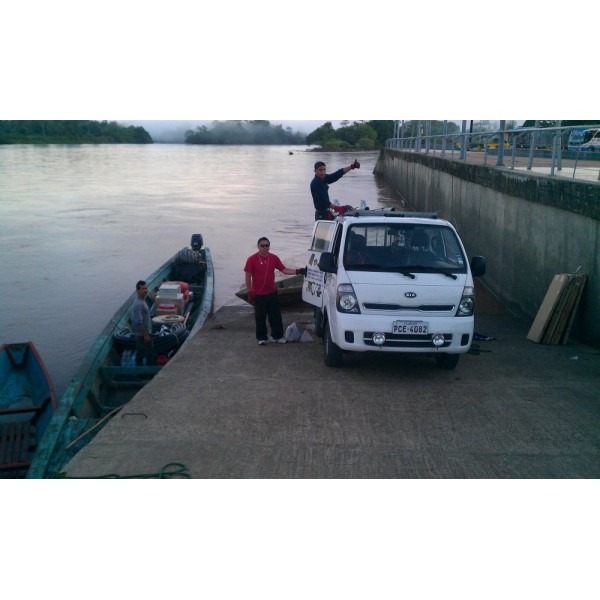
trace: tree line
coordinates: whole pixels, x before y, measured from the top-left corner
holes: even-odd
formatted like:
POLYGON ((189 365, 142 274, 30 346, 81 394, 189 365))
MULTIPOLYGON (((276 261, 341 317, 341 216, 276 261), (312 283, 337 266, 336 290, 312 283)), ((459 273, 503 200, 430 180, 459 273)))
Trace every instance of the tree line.
POLYGON ((210 127, 204 126, 199 126, 194 130, 188 130, 185 134, 185 142, 189 144, 244 145, 299 145, 305 143, 305 135, 299 132, 293 132, 290 127, 284 128, 280 125, 271 124, 269 120, 229 120, 227 121, 213 121, 210 127))
POLYGON ((281 125, 275 125, 265 120, 235 120, 233 121, 215 121, 209 126, 199 126, 194 130, 188 130, 185 135, 185 142, 191 144, 232 144, 315 145, 327 150, 370 150, 382 147, 387 139, 394 135, 394 121, 342 121, 341 126, 335 130, 331 122, 327 122, 307 135, 293 131, 288 127, 284 129, 281 125))
POLYGON ((5 120, 0 122, 0 144, 84 144, 88 143, 99 144, 146 144, 153 143, 151 136, 143 127, 123 126, 114 121, 72 120, 5 120))
MULTIPOLYGON (((384 146, 386 140, 394 136, 395 129, 393 120, 343 121, 337 129, 328 121, 307 135, 271 123, 267 120, 229 120, 213 122, 210 127, 200 126, 185 133, 185 143, 193 144, 238 145, 242 144, 265 145, 315 145, 324 150, 375 150, 384 146)), ((154 143, 150 135, 142 126, 123 126, 114 121, 70 120, 43 121, 39 120, 0 121, 0 144, 28 144, 61 143, 67 144, 96 143, 100 144, 113 143, 154 143)), ((431 135, 458 133, 460 129, 456 123, 432 120, 431 124, 431 135)), ((423 121, 404 121, 403 137, 415 137, 419 126, 423 129, 423 121)), ((475 122, 474 132, 494 129, 490 121, 475 122)), ((562 126, 589 124, 596 121, 561 121, 562 126)), ((557 121, 539 121, 539 127, 551 127, 557 125, 557 121)), ((522 127, 533 127, 536 121, 524 121, 522 127)))
POLYGON ((326 150, 372 150, 382 147, 387 139, 393 137, 394 131, 394 120, 372 120, 370 121, 342 121, 341 126, 335 129, 331 122, 327 122, 310 133, 306 138, 306 143, 310 145, 317 145, 326 150))
MULTIPOLYGON (((335 129, 331 122, 327 122, 307 136, 306 143, 319 145, 325 149, 338 150, 372 150, 384 147, 386 140, 394 137, 395 129, 395 120, 371 120, 369 121, 342 121, 339 128, 335 129)), ((457 133, 460 129, 456 124, 450 121, 441 121, 431 120, 431 135, 437 135, 457 133)), ((424 121, 404 121, 402 137, 417 137, 419 130, 424 135, 424 121)))
MULTIPOLYGON (((565 127, 571 126, 586 125, 590 124, 599 123, 599 120, 565 120, 560 122, 560 126, 565 127)), ((537 126, 541 128, 554 127, 559 127, 559 122, 555 120, 541 120, 537 122, 537 126)), ((525 120, 522 127, 527 128, 531 128, 536 126, 536 120, 525 120)))

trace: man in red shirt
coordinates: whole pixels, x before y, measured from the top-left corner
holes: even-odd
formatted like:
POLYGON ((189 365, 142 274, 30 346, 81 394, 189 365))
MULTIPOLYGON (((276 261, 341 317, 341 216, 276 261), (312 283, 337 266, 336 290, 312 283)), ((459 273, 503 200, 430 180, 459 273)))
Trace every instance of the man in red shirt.
POLYGON ((292 269, 285 267, 278 256, 270 253, 270 241, 265 237, 261 237, 257 242, 258 252, 249 257, 244 268, 246 287, 248 291, 248 301, 254 305, 256 328, 256 335, 259 345, 264 345, 268 344, 267 333, 267 318, 271 329, 270 341, 283 344, 287 341, 283 334, 283 323, 275 283, 275 268, 287 275, 301 274, 306 275, 306 269, 292 269))

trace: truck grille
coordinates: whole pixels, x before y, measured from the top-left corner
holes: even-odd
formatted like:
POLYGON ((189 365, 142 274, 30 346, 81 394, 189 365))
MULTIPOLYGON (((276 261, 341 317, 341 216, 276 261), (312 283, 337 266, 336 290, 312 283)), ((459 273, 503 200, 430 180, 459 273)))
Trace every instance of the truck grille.
POLYGON ((456 308, 455 305, 432 305, 410 306, 405 306, 397 304, 371 303, 364 303, 363 306, 366 310, 376 310, 392 312, 403 311, 434 312, 454 312, 456 308))
MULTIPOLYGON (((452 334, 448 333, 444 333, 445 341, 443 345, 438 347, 434 346, 432 342, 432 334, 426 335, 402 334, 396 334, 386 333, 386 340, 383 347, 406 348, 444 348, 450 346, 452 342, 452 334)), ((363 332, 363 341, 365 345, 370 346, 377 347, 372 340, 373 332, 363 332)))

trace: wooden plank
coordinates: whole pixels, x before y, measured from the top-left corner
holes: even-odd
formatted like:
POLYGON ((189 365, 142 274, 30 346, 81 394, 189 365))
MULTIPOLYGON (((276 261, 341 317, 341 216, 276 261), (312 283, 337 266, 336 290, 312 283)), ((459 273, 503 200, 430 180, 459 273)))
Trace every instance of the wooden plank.
POLYGON ((587 279, 587 275, 583 274, 576 274, 576 279, 577 295, 566 327, 561 338, 560 342, 563 346, 567 343, 568 339, 572 326, 583 292, 587 279))
POLYGON ((8 426, 8 424, 0 425, 0 470, 2 470, 2 466, 7 462, 5 456, 7 452, 8 438, 8 426))
POLYGON ((552 312, 547 321, 541 338, 540 343, 553 345, 566 343, 582 293, 587 276, 582 274, 563 274, 567 279, 567 283, 562 289, 557 299, 552 312))
POLYGON ((9 471, 23 469, 29 466, 28 454, 29 450, 29 442, 31 430, 29 422, 25 422, 8 423, 0 426, 0 471, 9 471))
MULTIPOLYGON (((24 413, 38 413, 42 410, 44 406, 29 405, 31 406, 23 406, 14 408, 6 409, 0 409, 0 415, 12 415, 24 413)), ((50 399, 48 397, 47 403, 50 399)))
POLYGON ((568 277, 565 273, 554 276, 545 297, 526 338, 539 344, 545 332, 549 321, 560 298, 562 292, 568 281, 568 277))
POLYGON ((552 315, 549 321, 544 335, 542 339, 541 343, 546 344, 556 344, 562 331, 562 327, 567 324, 565 316, 568 312, 572 294, 573 286, 573 275, 567 275, 567 283, 563 288, 556 304, 552 315))

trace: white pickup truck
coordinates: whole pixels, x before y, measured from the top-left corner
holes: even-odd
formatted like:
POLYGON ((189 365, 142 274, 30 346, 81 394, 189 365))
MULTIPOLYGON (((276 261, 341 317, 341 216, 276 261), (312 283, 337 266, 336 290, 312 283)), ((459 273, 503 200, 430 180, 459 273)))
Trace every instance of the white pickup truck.
POLYGON ((332 221, 319 221, 315 223, 302 295, 304 301, 314 305, 316 333, 324 338, 324 358, 327 365, 334 367, 341 366, 344 352, 363 352, 368 351, 431 354, 441 368, 454 369, 461 354, 468 352, 472 342, 474 327, 474 290, 473 277, 485 274, 486 263, 483 257, 475 256, 469 265, 464 247, 454 227, 433 213, 399 212, 392 209, 374 210, 362 209, 348 212, 332 221))

